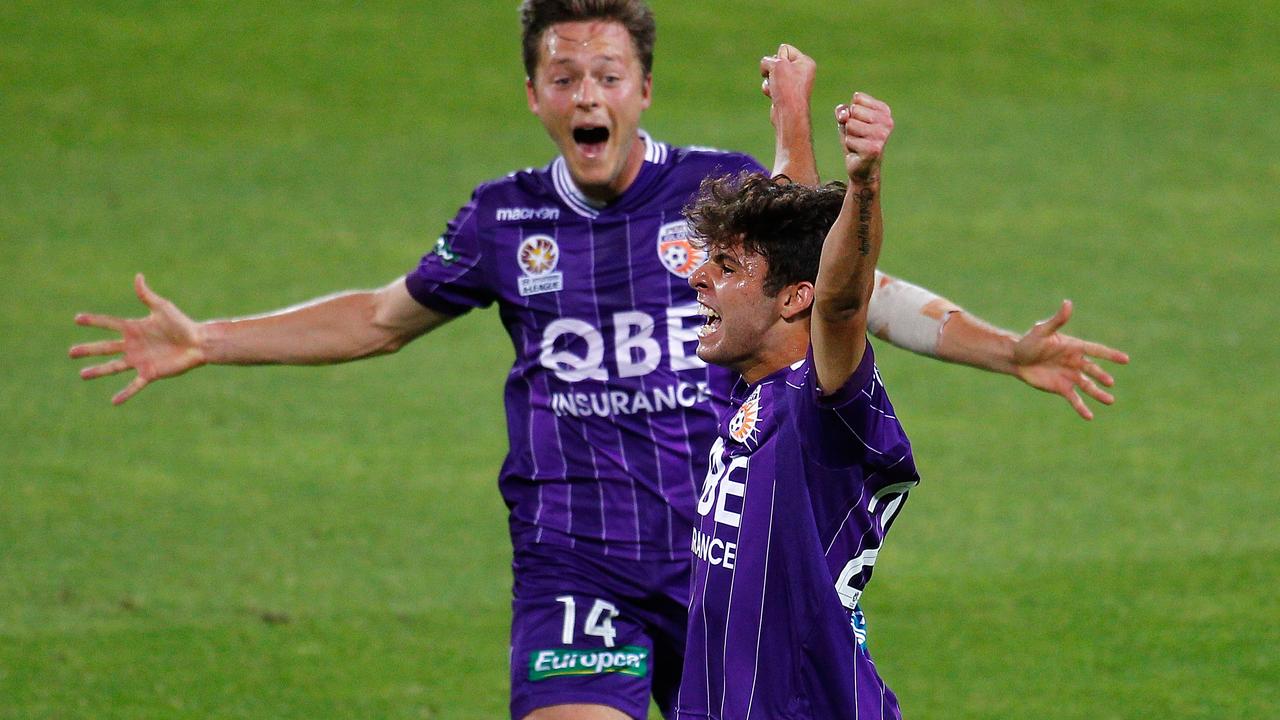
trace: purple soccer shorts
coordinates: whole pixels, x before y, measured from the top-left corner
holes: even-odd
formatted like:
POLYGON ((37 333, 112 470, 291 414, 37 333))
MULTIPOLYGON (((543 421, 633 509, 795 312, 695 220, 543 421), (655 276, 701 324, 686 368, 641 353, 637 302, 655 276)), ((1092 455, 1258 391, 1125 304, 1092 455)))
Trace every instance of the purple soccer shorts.
POLYGON ((647 717, 650 693, 666 717, 673 713, 683 662, 689 588, 689 563, 684 560, 645 561, 623 560, 549 544, 532 544, 515 550, 510 666, 511 678, 511 716, 516 720, 539 708, 563 704, 603 704, 641 720, 647 717))

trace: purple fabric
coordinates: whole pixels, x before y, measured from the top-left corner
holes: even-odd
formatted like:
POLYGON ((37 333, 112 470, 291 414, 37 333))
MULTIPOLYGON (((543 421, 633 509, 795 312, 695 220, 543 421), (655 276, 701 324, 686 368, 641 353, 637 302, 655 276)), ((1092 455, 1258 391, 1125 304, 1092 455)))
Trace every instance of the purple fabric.
POLYGON ((650 693, 667 716, 671 717, 683 662, 689 578, 687 562, 622 560, 546 544, 532 544, 516 550, 513 565, 515 579, 511 636, 511 718, 522 718, 536 708, 573 703, 604 704, 637 718, 646 718, 650 693), (681 588, 677 594, 661 593, 662 588, 681 588))
POLYGON ((900 718, 896 699, 880 679, 864 643, 865 630, 857 603, 869 580, 884 537, 918 477, 908 441, 881 382, 869 343, 864 358, 849 381, 831 397, 819 397, 810 357, 753 385, 738 383, 715 444, 697 508, 698 522, 692 538, 694 569, 684 673, 678 701, 678 718, 740 720, 759 718, 900 718))
POLYGON ((681 238, 687 234, 681 212, 703 178, 714 173, 762 169, 752 158, 739 154, 671 147, 647 139, 647 159, 634 183, 619 199, 604 207, 593 207, 574 189, 560 158, 545 168, 518 172, 478 187, 435 246, 405 278, 409 293, 425 306, 453 315, 496 302, 516 355, 504 389, 510 448, 499 478, 516 548, 534 542, 571 547, 606 556, 642 560, 683 558, 692 521, 696 481, 703 473, 719 410, 724 408, 732 381, 728 371, 707 367, 695 357, 696 302, 686 278, 695 259, 681 238))

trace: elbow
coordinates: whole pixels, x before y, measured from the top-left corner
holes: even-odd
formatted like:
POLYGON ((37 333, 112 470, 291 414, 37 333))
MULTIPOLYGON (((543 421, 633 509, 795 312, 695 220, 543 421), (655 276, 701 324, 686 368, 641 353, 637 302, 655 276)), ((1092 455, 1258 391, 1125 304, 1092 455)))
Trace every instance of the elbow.
POLYGON ((367 354, 371 356, 391 354, 397 352, 408 344, 415 336, 406 332, 400 327, 384 318, 380 318, 375 315, 372 322, 367 354))
POLYGON ((409 333, 386 312, 375 305, 369 309, 366 325, 367 333, 364 356, 388 355, 397 352, 410 342, 415 336, 409 333))
POLYGON ((866 315, 869 297, 857 294, 830 294, 820 293, 815 295, 814 304, 814 312, 828 321, 842 323, 848 322, 861 315, 866 315))
POLYGON ((386 335, 373 349, 370 355, 385 355, 392 354, 398 351, 408 344, 408 340, 394 335, 386 335))

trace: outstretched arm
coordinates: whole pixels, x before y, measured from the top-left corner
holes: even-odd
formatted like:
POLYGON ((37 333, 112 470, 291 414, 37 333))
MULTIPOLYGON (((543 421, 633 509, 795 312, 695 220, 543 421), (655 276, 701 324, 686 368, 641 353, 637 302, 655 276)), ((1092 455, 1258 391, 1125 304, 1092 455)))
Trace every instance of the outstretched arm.
POLYGON ((206 364, 252 365, 257 364, 329 364, 392 352, 451 318, 416 303, 400 278, 380 290, 342 293, 264 315, 240 319, 194 322, 173 303, 149 289, 141 273, 135 277, 135 292, 151 314, 135 319, 87 313, 76 315, 77 324, 116 331, 119 338, 73 345, 69 353, 72 358, 118 355, 122 356, 81 370, 81 378, 92 379, 135 369, 138 375, 111 400, 114 404, 123 403, 153 381, 173 377, 206 364))
POLYGON ((816 186, 819 180, 812 144, 811 111, 810 103, 816 70, 816 62, 793 46, 784 43, 780 46, 776 55, 761 58, 762 92, 771 100, 770 119, 775 129, 775 158, 772 172, 774 176, 781 174, 800 184, 816 186))
POLYGON ((1079 395, 1078 390, 1109 406, 1115 398, 1099 386, 1112 387, 1115 379, 1097 363, 1100 359, 1127 365, 1128 355, 1105 345, 1080 339, 1060 332, 1073 313, 1068 300, 1050 320, 1039 323, 1024 335, 998 328, 967 312, 951 301, 902 280, 877 272, 876 287, 870 304, 868 328, 878 336, 900 347, 948 362, 967 365, 1017 377, 1032 387, 1064 397, 1082 418, 1089 420, 1094 415, 1079 395))
POLYGON ((811 340, 818 383, 824 393, 833 393, 845 383, 857 368, 865 353, 868 306, 873 290, 875 268, 883 237, 883 227, 880 204, 880 171, 884 148, 893 126, 890 108, 884 103, 864 93, 855 93, 850 104, 838 106, 835 111, 845 152, 845 165, 849 180, 841 210, 824 242, 816 281, 811 322, 811 340))

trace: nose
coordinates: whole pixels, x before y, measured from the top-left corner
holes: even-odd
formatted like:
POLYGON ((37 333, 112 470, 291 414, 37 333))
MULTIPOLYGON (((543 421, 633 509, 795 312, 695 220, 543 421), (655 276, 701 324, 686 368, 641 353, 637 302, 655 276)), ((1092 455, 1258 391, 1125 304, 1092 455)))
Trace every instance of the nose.
POLYGON ((582 79, 578 85, 574 100, 577 105, 586 108, 593 108, 599 105, 599 86, 592 77, 588 75, 582 79))
POLYGON ((709 286, 709 281, 707 271, 707 263, 703 263, 692 273, 688 281, 690 286, 696 290, 706 290, 709 286))

